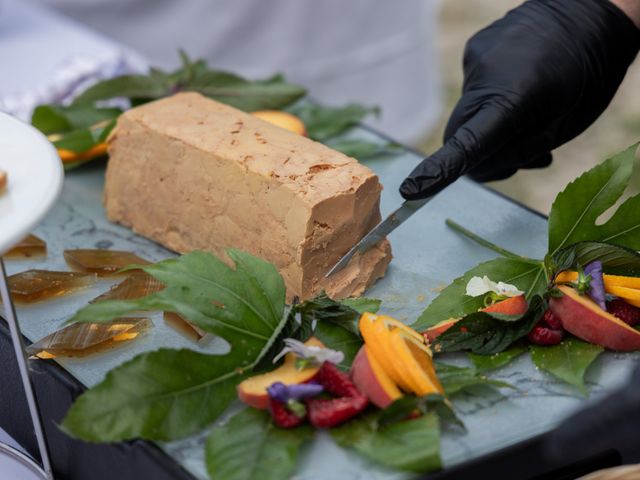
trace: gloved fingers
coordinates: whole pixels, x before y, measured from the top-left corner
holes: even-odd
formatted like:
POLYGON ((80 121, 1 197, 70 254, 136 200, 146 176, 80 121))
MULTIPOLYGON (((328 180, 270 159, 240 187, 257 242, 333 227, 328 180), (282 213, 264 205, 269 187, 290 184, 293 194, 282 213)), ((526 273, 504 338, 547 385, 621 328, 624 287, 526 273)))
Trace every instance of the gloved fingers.
POLYGON ((528 169, 543 168, 549 166, 552 161, 552 154, 548 152, 530 154, 526 157, 516 146, 516 142, 514 144, 504 148, 494 156, 488 159, 482 164, 468 172, 469 177, 478 182, 485 182, 502 180, 508 178, 513 175, 520 169, 528 169))
POLYGON ((512 138, 515 132, 515 122, 512 115, 513 110, 506 107, 503 103, 496 101, 490 101, 480 106, 477 111, 448 138, 442 148, 420 163, 403 182, 400 188, 400 193, 405 199, 412 200, 426 198, 437 193, 499 150, 512 138))

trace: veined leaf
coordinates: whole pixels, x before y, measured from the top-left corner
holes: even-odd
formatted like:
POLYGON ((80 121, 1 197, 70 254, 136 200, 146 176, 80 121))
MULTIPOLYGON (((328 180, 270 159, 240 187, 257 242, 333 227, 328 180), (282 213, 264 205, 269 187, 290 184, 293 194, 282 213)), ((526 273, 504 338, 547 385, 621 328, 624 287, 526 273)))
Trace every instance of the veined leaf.
POLYGON ((468 353, 468 356, 478 370, 482 372, 497 369, 507 365, 528 350, 524 344, 516 344, 501 352, 490 355, 480 355, 473 353, 468 353))
POLYGON ((539 295, 530 300, 528 311, 518 320, 505 321, 498 318, 494 314, 483 312, 472 313, 461 319, 444 332, 438 336, 434 342, 434 352, 449 352, 469 350, 477 354, 490 355, 504 351, 521 338, 527 335, 542 316, 547 305, 539 295))
POLYGON ((263 350, 268 348, 287 321, 284 315, 285 299, 285 283, 273 265, 258 258, 237 250, 230 250, 226 252, 235 264, 235 270, 211 254, 198 251, 142 267, 148 273, 166 285, 164 290, 140 299, 100 302, 89 305, 78 312, 69 322, 107 323, 127 313, 140 310, 159 310, 176 312, 204 330, 220 336, 230 343, 238 365, 254 363, 263 350))
POLYGON ((512 258, 497 258, 478 265, 456 279, 439 294, 428 306, 412 326, 415 330, 422 331, 444 320, 451 318, 459 318, 478 311, 484 307, 483 297, 470 297, 466 295, 466 285, 472 277, 486 275, 493 281, 500 281, 514 285, 526 293, 527 299, 531 299, 534 295, 541 295, 545 290, 547 282, 543 263, 526 259, 512 258))
POLYGON ((110 371, 102 382, 81 395, 70 408, 61 427, 72 436, 93 442, 112 442, 137 438, 166 441, 183 437, 200 430, 215 420, 236 397, 235 385, 244 377, 237 356, 232 353, 224 356, 203 354, 188 350, 161 349, 156 351, 142 354, 110 371))
POLYGON ((462 367, 436 362, 435 365, 437 374, 441 382, 447 396, 452 396, 477 386, 485 386, 503 388, 514 388, 513 386, 505 382, 493 380, 483 375, 478 373, 476 369, 472 367, 462 367))
POLYGON ((252 409, 245 409, 235 415, 225 425, 213 427, 209 436, 206 447, 206 463, 208 472, 211 478, 222 480, 279 480, 293 477, 299 451, 304 443, 312 439, 314 432, 310 427, 304 426, 291 430, 281 429, 274 426, 268 413, 263 411, 252 409))
POLYGON ((187 83, 178 87, 183 91, 196 91, 206 96, 245 111, 251 111, 271 109, 281 109, 291 104, 305 95, 307 91, 302 87, 284 82, 283 76, 276 76, 266 80, 258 81, 250 81, 231 73, 219 71, 200 71, 187 83))
POLYGON ((596 260, 602 262, 604 272, 613 274, 635 276, 640 275, 640 255, 634 250, 616 245, 599 242, 581 242, 564 248, 557 252, 552 259, 552 263, 555 271, 558 272, 571 269, 576 270, 578 266, 584 266, 596 260))
POLYGON ((170 94, 170 87, 159 75, 125 75, 99 82, 94 85, 81 94, 74 100, 73 105, 89 104, 90 105, 96 102, 116 98, 141 99, 151 100, 163 97, 170 94))
POLYGON ((348 368, 351 364, 363 342, 358 329, 357 323, 360 313, 356 308, 363 310, 375 310, 379 308, 380 302, 372 299, 353 299, 340 302, 331 299, 324 293, 313 299, 306 301, 297 307, 301 315, 303 324, 312 324, 313 334, 329 348, 341 351, 345 354, 345 359, 341 367, 348 368))
POLYGON ((118 108, 98 108, 91 105, 75 105, 66 107, 55 105, 40 105, 33 111, 31 122, 33 126, 42 132, 47 135, 66 132, 90 127, 105 121, 112 120, 118 117, 123 111, 118 108))
POLYGON ((376 313, 379 311, 382 301, 378 299, 365 297, 360 297, 356 298, 348 298, 340 300, 340 303, 347 306, 351 308, 360 314, 367 312, 372 313, 376 313))
POLYGON ((374 462, 389 467, 412 472, 424 473, 441 469, 440 448, 440 431, 438 417, 433 413, 429 413, 416 419, 406 420, 380 426, 378 420, 382 412, 376 411, 355 419, 339 427, 330 430, 330 434, 336 443, 342 447, 352 449, 374 462))
POLYGON ((405 395, 395 401, 381 412, 378 419, 378 425, 382 426, 409 419, 417 412, 421 414, 432 412, 436 414, 442 424, 451 423, 464 428, 464 424, 456 415, 451 405, 443 395, 437 394, 430 394, 422 397, 418 397, 414 395, 405 395))
POLYGON ((631 176, 637 144, 635 145, 586 172, 569 184, 556 198, 553 204, 549 218, 549 251, 551 256, 555 255, 559 250, 575 243, 587 241, 596 241, 615 244, 640 251, 640 221, 637 213, 640 209, 640 194, 627 199, 603 225, 596 225, 596 220, 620 198, 628 184, 631 176))
POLYGON ((357 104, 351 104, 341 107, 330 107, 309 103, 294 106, 290 111, 301 119, 305 125, 308 136, 314 140, 321 142, 325 142, 329 139, 343 134, 355 126, 366 116, 370 114, 377 114, 380 110, 376 107, 367 107, 357 104))
POLYGON ((554 346, 543 346, 531 345, 530 350, 533 361, 537 367, 550 373, 556 377, 578 388, 581 392, 586 393, 586 389, 584 383, 584 379, 587 369, 604 350, 603 347, 585 342, 574 337, 569 337, 559 344, 554 346))
MULTIPOLYGON (((54 146, 58 149, 63 149, 78 153, 83 153, 88 151, 95 146, 105 141, 108 135, 115 125, 115 120, 107 121, 94 126, 71 131, 60 134, 58 139, 53 142, 54 146)), ((90 160, 93 158, 89 158, 85 160, 90 160)))

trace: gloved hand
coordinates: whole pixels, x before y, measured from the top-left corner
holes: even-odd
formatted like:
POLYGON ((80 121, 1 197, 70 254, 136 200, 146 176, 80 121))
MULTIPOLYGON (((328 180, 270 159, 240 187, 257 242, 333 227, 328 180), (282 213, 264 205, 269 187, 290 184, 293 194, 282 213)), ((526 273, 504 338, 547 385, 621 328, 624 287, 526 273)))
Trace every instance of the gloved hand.
POLYGON ((462 96, 455 108, 447 125, 443 147, 421 162, 402 183, 399 191, 406 200, 430 197, 466 173, 479 182, 507 178, 521 168, 538 168, 551 164, 551 151, 581 133, 600 115, 610 102, 640 47, 640 31, 624 13, 607 0, 530 0, 473 36, 467 43, 464 56, 464 80, 462 96))

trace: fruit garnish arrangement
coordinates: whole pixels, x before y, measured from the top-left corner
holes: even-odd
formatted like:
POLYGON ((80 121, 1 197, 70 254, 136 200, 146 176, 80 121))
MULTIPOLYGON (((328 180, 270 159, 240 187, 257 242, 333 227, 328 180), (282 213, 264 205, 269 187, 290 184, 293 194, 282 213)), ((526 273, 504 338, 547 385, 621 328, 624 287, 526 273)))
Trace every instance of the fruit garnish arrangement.
MULTIPOLYGON (((379 109, 352 103, 341 107, 326 107, 313 103, 306 98, 307 92, 303 87, 288 83, 281 74, 262 80, 248 80, 232 73, 210 69, 204 60, 193 60, 180 50, 181 67, 169 73, 152 67, 146 75, 138 74, 124 75, 100 82, 90 87, 66 106, 50 104, 37 106, 32 115, 32 125, 44 133, 57 149, 65 169, 70 169, 95 159, 103 158, 107 155, 106 140, 120 114, 127 108, 185 91, 192 91, 250 113, 263 120, 325 144, 350 156, 360 159, 395 150, 397 145, 354 138, 350 133, 365 116, 379 113, 379 109)), ((2 173, 0 173, 0 192, 2 183, 2 173)))

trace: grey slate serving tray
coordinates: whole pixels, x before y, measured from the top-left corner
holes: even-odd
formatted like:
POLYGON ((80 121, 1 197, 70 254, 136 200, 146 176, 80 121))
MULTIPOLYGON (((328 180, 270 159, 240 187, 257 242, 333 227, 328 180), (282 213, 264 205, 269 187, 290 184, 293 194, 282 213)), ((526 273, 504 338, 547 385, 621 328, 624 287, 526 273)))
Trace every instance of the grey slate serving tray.
MULTIPOLYGON (((469 180, 461 179, 446 190, 389 237, 395 255, 386 276, 368 291, 366 295, 382 299, 384 313, 411 323, 437 294, 437 290, 478 263, 497 256, 446 227, 445 219, 449 217, 486 238, 515 252, 540 259, 546 250, 546 219, 469 180)), ((442 453, 445 470, 527 440, 552 429, 561 419, 587 402, 596 399, 624 382, 637 355, 607 353, 598 360, 588 374, 589 400, 573 389, 536 370, 526 354, 491 376, 511 383, 516 389, 476 396, 456 397, 456 409, 467 427, 468 433, 446 433, 442 440, 442 453)), ((35 268, 68 270, 61 254, 66 248, 107 248, 127 250, 154 261, 169 257, 173 253, 106 220, 101 203, 103 168, 99 165, 85 167, 68 173, 62 197, 56 207, 35 232, 48 242, 49 254, 45 260, 8 262, 9 273, 35 268)), ((77 381, 89 387, 100 381, 107 371, 140 353, 162 347, 185 348, 209 352, 224 352, 227 347, 224 341, 216 339, 203 345, 195 345, 164 324, 157 313, 153 317, 155 326, 147 336, 124 347, 89 359, 59 360, 59 364, 77 381)), ((351 480, 360 478, 379 479, 407 478, 406 474, 386 470, 335 446, 326 434, 319 433, 316 440, 303 456, 296 479, 307 480, 326 478, 351 480)), ((108 289, 115 282, 102 280, 97 286, 74 295, 18 309, 18 314, 24 334, 33 342, 61 327, 62 322, 91 299, 108 289)), ((380 177, 385 187, 382 197, 383 217, 401 202, 396 186, 421 158, 408 150, 366 162, 380 177)), ((161 449, 197 479, 207 479, 203 459, 205 433, 183 440, 161 445, 161 449)), ((450 363, 465 364, 465 358, 459 354, 444 359, 450 363)), ((363 130, 360 135, 376 139, 374 134, 363 130)))

